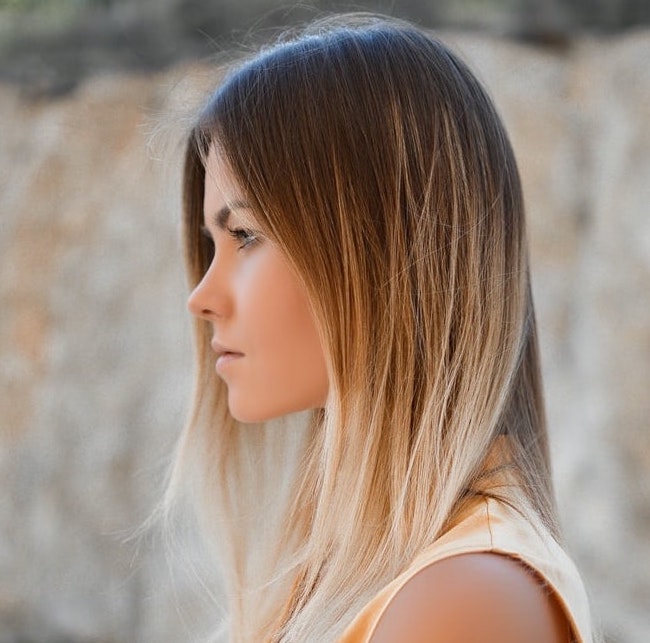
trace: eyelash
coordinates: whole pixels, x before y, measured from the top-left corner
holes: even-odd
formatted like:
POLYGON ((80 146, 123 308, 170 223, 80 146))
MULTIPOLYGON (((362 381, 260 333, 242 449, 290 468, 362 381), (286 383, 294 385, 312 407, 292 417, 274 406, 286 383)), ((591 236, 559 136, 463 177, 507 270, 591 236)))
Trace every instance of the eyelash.
MULTIPOLYGON (((225 228, 230 237, 239 243, 238 250, 244 249, 259 241, 257 234, 252 230, 244 228, 225 228)), ((201 235, 208 246, 209 244, 209 252, 214 253, 214 241, 211 234, 206 227, 202 226, 201 229, 201 235)))
POLYGON ((258 239, 254 232, 248 229, 242 228, 227 228, 229 235, 234 239, 240 243, 239 249, 243 249, 250 246, 258 241, 258 239))

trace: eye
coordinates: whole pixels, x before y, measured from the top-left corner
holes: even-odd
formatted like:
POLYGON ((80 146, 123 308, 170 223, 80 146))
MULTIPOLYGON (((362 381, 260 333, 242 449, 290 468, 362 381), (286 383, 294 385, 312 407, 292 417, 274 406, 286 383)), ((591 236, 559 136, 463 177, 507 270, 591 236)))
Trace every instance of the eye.
POLYGON ((259 241, 257 234, 253 231, 248 229, 242 228, 226 228, 231 237, 236 240, 239 244, 239 249, 243 249, 252 245, 259 241))
POLYGON ((214 254, 215 249, 214 245, 214 241, 210 233, 206 227, 202 226, 200 230, 200 240, 201 252, 203 256, 209 261, 211 261, 214 254))

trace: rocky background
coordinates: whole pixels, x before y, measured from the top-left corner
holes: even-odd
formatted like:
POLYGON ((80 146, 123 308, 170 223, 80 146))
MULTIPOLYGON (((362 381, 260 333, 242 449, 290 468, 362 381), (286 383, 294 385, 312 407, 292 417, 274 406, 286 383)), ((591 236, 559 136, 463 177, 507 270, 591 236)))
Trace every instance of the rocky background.
MULTIPOLYGON (((189 533, 174 533, 173 556, 155 530, 139 539, 136 532, 159 497, 165 469, 184 418, 191 386, 191 348, 178 236, 180 138, 185 119, 214 81, 214 66, 190 61, 227 48, 223 43, 237 40, 263 2, 244 4, 219 19, 201 14, 189 0, 136 3, 52 1, 61 11, 47 13, 41 3, 6 2, 0 12, 0 202, 0 643, 173 642, 200 639, 219 612, 206 593, 200 549, 189 533), (148 42, 137 36, 146 22, 153 27, 148 42), (206 44, 205 32, 217 39, 206 44)), ((530 2, 518 13, 487 14, 483 3, 462 3, 469 18, 463 26, 446 4, 443 36, 467 59, 489 87, 509 128, 521 167, 526 193, 557 487, 567 542, 588 583, 595 615, 609 643, 644 643, 650 639, 650 202, 650 30, 619 19, 615 24, 580 22, 576 3, 530 2)), ((401 14, 438 25, 426 4, 406 3, 401 14)))

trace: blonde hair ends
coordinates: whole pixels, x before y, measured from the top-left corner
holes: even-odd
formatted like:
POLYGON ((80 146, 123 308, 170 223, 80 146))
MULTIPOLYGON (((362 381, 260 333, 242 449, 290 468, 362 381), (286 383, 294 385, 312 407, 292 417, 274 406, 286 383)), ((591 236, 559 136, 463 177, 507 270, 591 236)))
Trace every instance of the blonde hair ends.
POLYGON ((512 148, 492 103, 469 69, 441 41, 410 25, 374 16, 324 22, 251 58, 231 72, 203 110, 188 143, 184 181, 184 237, 190 286, 196 285, 207 268, 209 253, 201 234, 204 163, 209 144, 219 144, 265 232, 279 245, 306 285, 325 348, 331 392, 325 409, 261 426, 240 425, 228 415, 224 385, 212 370, 207 323, 197 320, 197 395, 179 452, 175 480, 198 470, 200 508, 218 535, 229 589, 230 637, 233 641, 333 641, 369 598, 407 566, 414 556, 446 531, 469 501, 480 495, 498 495, 557 536, 520 183, 512 148), (485 475, 487 456, 499 440, 507 442, 507 484, 491 485, 485 475))

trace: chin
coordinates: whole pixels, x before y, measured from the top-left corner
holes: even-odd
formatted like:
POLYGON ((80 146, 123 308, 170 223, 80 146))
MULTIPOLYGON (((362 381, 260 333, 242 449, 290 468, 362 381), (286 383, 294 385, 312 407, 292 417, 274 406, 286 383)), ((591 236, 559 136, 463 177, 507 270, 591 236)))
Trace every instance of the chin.
POLYGON ((237 421, 243 424, 255 424, 271 420, 282 416, 288 413, 277 409, 271 409, 248 404, 240 404, 233 401, 229 401, 229 411, 231 416, 237 421))
POLYGON ((228 388, 227 402, 230 415, 237 421, 244 424, 254 424, 269 421, 290 415, 325 407, 328 396, 328 390, 321 387, 316 390, 283 391, 278 395, 273 395, 275 391, 271 388, 261 392, 257 389, 236 386, 231 384, 228 388))
POLYGON ((273 418, 262 415, 245 413, 234 412, 230 409, 230 414, 235 420, 241 424, 255 424, 263 422, 273 418))
POLYGON ((233 401, 229 401, 229 411, 231 416, 240 423, 245 424, 255 424, 273 420, 293 414, 317 408, 320 405, 275 405, 267 407, 263 407, 246 404, 237 404, 233 401))

